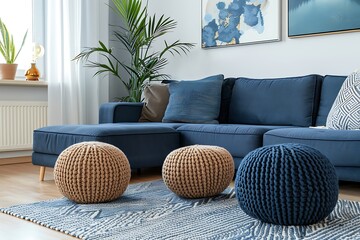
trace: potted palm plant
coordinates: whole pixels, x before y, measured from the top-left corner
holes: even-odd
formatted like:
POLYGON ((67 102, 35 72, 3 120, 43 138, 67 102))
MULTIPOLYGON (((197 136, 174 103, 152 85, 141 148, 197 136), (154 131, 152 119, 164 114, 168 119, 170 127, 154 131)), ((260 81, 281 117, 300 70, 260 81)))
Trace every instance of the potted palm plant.
POLYGON ((22 44, 19 50, 16 53, 16 49, 13 37, 9 32, 6 26, 0 17, 0 30, 1 34, 0 43, 0 52, 6 62, 6 64, 0 64, 0 79, 7 79, 11 80, 15 79, 16 72, 17 68, 17 64, 15 64, 15 62, 19 54, 22 49, 25 42, 27 35, 27 31, 25 34, 23 38, 22 44))
MULTIPOLYGON (((169 74, 161 73, 161 71, 168 63, 166 56, 169 53, 173 55, 179 55, 188 53, 195 44, 182 42, 178 40, 170 43, 163 41, 163 47, 159 50, 154 50, 154 43, 166 34, 176 28, 177 23, 172 19, 163 15, 159 17, 148 14, 147 5, 142 7, 142 0, 112 0, 115 6, 113 9, 124 23, 124 27, 120 26, 114 32, 115 41, 119 41, 130 57, 130 62, 126 62, 118 58, 113 50, 100 41, 98 47, 84 49, 81 53, 76 56, 73 60, 81 60, 87 62, 86 67, 96 67, 98 70, 95 75, 106 73, 112 74, 123 83, 129 95, 120 99, 121 101, 140 102, 143 88, 148 82, 155 80, 160 80, 169 78, 169 74), (88 58, 95 53, 99 53, 104 61, 102 62, 92 61, 88 58)), ((158 44, 156 49, 159 49, 158 44)))

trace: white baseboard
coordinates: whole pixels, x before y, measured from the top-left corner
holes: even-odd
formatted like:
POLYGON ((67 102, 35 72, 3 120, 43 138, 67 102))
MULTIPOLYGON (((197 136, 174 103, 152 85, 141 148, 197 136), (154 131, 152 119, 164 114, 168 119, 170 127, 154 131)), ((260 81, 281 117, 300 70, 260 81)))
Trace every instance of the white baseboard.
POLYGON ((15 151, 13 152, 0 152, 0 161, 1 163, 1 159, 8 158, 13 158, 24 157, 28 157, 32 155, 32 151, 15 151))

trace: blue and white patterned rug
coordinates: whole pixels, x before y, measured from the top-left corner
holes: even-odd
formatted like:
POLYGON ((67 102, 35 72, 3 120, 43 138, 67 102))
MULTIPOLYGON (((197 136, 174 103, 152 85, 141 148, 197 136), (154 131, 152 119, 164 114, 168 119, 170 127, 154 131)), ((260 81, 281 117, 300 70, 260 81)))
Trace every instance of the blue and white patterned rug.
POLYGON ((86 204, 77 204, 64 198, 0 209, 1 212, 34 222, 43 226, 83 239, 100 239, 104 240, 129 239, 280 239, 310 239, 315 240, 334 239, 360 239, 360 203, 351 201, 339 200, 335 210, 323 221, 317 224, 309 226, 280 226, 263 223, 246 215, 239 207, 233 189, 227 189, 219 196, 212 198, 191 200, 180 198, 168 190, 161 180, 131 185, 119 200, 109 203, 84 205, 86 204))

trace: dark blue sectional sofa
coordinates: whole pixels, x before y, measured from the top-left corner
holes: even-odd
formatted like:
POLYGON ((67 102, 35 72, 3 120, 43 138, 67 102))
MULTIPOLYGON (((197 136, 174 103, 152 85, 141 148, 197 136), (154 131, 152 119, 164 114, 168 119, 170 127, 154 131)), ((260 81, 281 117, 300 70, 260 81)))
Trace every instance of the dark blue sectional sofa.
POLYGON ((354 130, 334 130, 314 128, 310 126, 324 126, 327 115, 346 76, 329 76, 309 75, 300 77, 268 79, 229 78, 224 80, 222 88, 222 98, 218 124, 164 123, 149 123, 138 122, 142 108, 142 103, 106 103, 100 107, 100 124, 94 125, 79 125, 51 126, 38 129, 34 131, 33 164, 45 167, 53 167, 59 154, 70 145, 84 141, 100 141, 112 144, 122 149, 127 156, 133 169, 161 166, 167 154, 173 150, 183 146, 198 144, 215 145, 224 147, 232 154, 237 168, 246 154, 255 149, 265 145, 284 143, 304 143, 317 149, 327 156, 334 165, 340 180, 355 181, 360 182, 360 131, 354 130))

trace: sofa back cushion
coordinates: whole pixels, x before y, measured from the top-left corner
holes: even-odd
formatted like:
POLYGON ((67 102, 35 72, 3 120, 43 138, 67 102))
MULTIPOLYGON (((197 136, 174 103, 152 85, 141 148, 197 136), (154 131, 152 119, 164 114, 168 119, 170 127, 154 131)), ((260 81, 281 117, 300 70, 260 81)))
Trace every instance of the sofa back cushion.
POLYGON ((309 75, 307 76, 270 79, 259 79, 239 78, 235 83, 231 99, 229 114, 229 122, 232 123, 270 125, 308 126, 310 126, 315 122, 317 103, 322 77, 317 75, 309 75))
POLYGON ((337 96, 342 85, 346 78, 346 76, 334 76, 328 75, 323 78, 321 89, 320 98, 319 108, 316 120, 316 126, 325 126, 326 124, 327 117, 332 106, 337 96))

